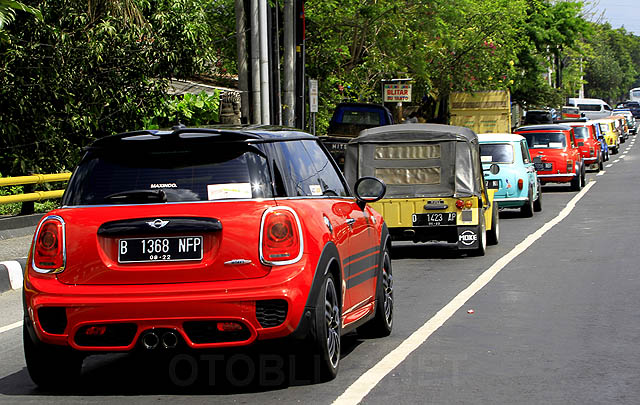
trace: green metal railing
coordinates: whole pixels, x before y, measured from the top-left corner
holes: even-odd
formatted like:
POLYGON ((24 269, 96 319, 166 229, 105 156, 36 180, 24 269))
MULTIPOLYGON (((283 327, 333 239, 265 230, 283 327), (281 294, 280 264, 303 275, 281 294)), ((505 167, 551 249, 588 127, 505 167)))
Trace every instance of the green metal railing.
MULTIPOLYGON (((57 174, 37 174, 26 176, 8 177, 0 178, 0 187, 6 186, 25 185, 59 182, 65 182, 69 180, 71 173, 61 173, 57 174)), ((5 196, 0 196, 0 204, 20 203, 40 201, 48 199, 60 198, 64 194, 64 189, 58 189, 60 190, 40 191, 26 192, 22 194, 18 194, 5 196)))

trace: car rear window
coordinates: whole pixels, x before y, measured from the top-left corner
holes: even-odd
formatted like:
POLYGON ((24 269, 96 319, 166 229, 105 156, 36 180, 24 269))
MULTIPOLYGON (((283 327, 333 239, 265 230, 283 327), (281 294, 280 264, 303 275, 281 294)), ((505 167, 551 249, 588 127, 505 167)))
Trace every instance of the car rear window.
POLYGON ((376 111, 348 110, 343 113, 342 119, 342 123, 347 124, 353 124, 376 125, 380 125, 380 114, 376 111))
POLYGON ((602 110, 601 105, 597 104, 579 104, 578 107, 581 111, 600 111, 602 110))
POLYGON ((530 148, 536 149, 543 148, 564 148, 567 146, 566 141, 566 137, 564 133, 558 132, 524 132, 520 134, 525 137, 530 148))
POLYGON ((147 203, 189 201, 204 201, 228 199, 244 199, 272 197, 272 191, 267 161, 256 147, 245 144, 222 144, 211 147, 193 149, 185 148, 174 150, 145 150, 137 147, 127 151, 107 149, 90 152, 85 156, 71 179, 63 200, 63 205, 103 205, 122 203, 147 203))
POLYGON ((483 163, 513 163, 514 159, 514 150, 512 145, 507 143, 499 144, 490 144, 480 143, 480 149, 481 159, 483 163))
POLYGON ((589 138, 589 133, 588 128, 584 127, 574 127, 575 138, 584 140, 589 138))

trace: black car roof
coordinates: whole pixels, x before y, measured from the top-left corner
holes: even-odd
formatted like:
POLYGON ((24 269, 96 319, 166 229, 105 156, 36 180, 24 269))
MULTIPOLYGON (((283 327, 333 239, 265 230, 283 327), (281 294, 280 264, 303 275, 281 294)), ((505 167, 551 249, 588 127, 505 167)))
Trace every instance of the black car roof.
POLYGON ((571 126, 559 124, 543 124, 539 125, 530 125, 517 128, 514 132, 523 131, 549 130, 569 131, 573 128, 571 126))
POLYGON ((122 133, 101 138, 93 142, 87 149, 97 149, 121 146, 123 142, 133 142, 137 143, 164 140, 179 141, 183 140, 196 139, 202 142, 268 142, 305 139, 318 139, 314 136, 297 129, 273 126, 244 125, 242 126, 209 126, 194 128, 189 128, 182 126, 166 130, 141 130, 122 133))
POLYGON ((429 141, 452 140, 466 140, 470 142, 477 141, 477 135, 470 128, 456 126, 437 124, 428 124, 413 123, 409 124, 403 124, 389 125, 363 130, 358 137, 353 139, 348 143, 366 143, 389 142, 412 142, 429 141))

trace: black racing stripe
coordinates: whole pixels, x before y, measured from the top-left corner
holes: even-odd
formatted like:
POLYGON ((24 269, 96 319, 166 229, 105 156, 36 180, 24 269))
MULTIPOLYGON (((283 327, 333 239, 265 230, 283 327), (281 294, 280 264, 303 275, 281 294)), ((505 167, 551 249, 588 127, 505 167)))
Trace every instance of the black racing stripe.
POLYGON ((370 254, 370 256, 361 258, 361 259, 353 262, 345 266, 345 273, 347 278, 349 278, 353 275, 357 274, 366 269, 377 264, 378 264, 380 255, 379 254, 370 254))
POLYGON ((371 279, 376 275, 377 266, 352 278, 347 280, 347 289, 350 289, 371 279))
POLYGON ((367 249, 366 249, 351 256, 344 258, 342 262, 344 267, 345 264, 372 253, 373 253, 380 249, 380 246, 376 245, 372 247, 367 249))

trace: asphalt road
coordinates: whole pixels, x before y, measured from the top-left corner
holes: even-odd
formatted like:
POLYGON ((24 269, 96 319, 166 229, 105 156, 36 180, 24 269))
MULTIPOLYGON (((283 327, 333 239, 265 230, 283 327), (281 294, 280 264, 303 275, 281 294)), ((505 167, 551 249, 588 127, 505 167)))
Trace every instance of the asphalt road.
POLYGON ((37 390, 29 378, 23 360, 21 327, 3 328, 21 320, 20 290, 0 294, 0 402, 97 403, 132 401, 143 403, 173 402, 242 403, 356 403, 378 404, 401 403, 525 403, 540 404, 637 403, 640 396, 640 352, 636 347, 640 336, 638 227, 640 223, 640 152, 632 137, 601 175, 588 173, 589 187, 579 195, 558 184, 543 189, 543 212, 529 219, 520 218, 516 211, 506 209, 500 215, 501 237, 499 246, 489 247, 486 257, 460 257, 445 245, 398 245, 392 249, 396 303, 394 332, 389 338, 366 340, 353 335, 343 337, 343 356, 337 380, 322 384, 308 382, 309 371, 290 361, 287 347, 261 346, 259 352, 239 350, 213 354, 209 357, 188 353, 160 360, 134 355, 104 355, 87 358, 77 387, 68 392, 54 393, 37 390), (193 383, 188 379, 194 375, 180 367, 194 361, 199 372, 193 383))

